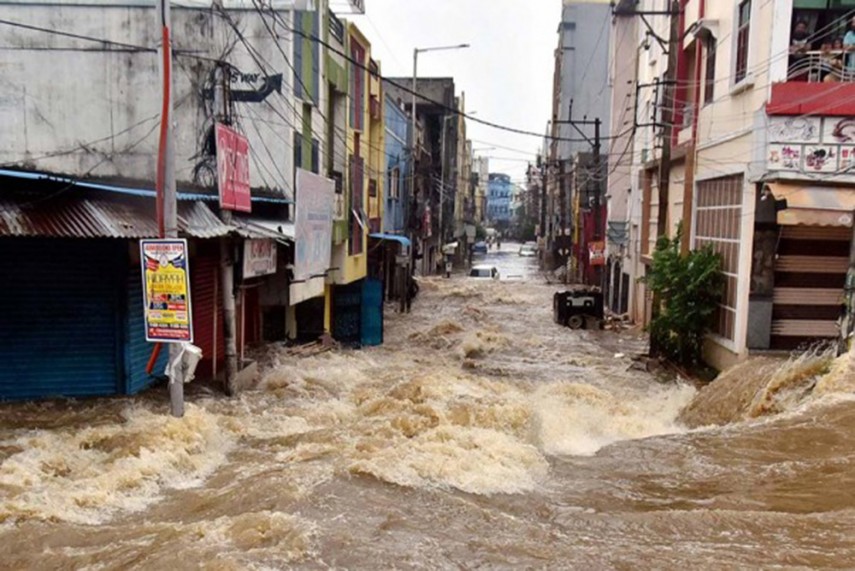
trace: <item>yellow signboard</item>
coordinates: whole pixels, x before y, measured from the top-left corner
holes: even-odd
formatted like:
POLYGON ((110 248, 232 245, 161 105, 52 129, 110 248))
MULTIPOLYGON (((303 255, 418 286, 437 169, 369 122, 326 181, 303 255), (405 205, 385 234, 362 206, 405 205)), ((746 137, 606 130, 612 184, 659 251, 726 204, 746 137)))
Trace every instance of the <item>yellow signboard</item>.
POLYGON ((165 239, 161 240, 140 240, 143 281, 144 310, 146 337, 148 342, 192 342, 193 338, 187 242, 183 239, 165 239))

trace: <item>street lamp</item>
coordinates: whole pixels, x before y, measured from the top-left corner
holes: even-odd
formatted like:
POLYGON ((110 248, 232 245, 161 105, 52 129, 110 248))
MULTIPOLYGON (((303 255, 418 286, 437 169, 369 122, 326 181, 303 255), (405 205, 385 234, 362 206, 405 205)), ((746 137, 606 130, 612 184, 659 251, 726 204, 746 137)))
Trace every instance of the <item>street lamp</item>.
MULTIPOLYGON (((457 45, 424 48, 414 48, 413 59, 412 98, 411 113, 411 155, 413 163, 415 169, 417 134, 416 128, 417 124, 417 71, 418 57, 419 53, 423 53, 435 51, 441 51, 462 49, 469 48, 471 45, 465 43, 457 45)), ((442 207, 440 204, 440 245, 442 242, 442 207)), ((446 125, 443 122, 443 131, 446 125)))

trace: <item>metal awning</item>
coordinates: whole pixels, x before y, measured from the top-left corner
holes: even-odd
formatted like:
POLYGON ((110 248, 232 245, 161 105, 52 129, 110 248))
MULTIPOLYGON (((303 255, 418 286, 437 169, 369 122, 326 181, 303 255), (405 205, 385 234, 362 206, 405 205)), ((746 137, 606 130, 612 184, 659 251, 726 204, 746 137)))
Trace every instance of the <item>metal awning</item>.
POLYGON ((259 238, 276 240, 280 242, 293 242, 296 235, 295 226, 293 222, 280 221, 241 216, 235 216, 232 221, 238 234, 243 237, 253 239, 259 238))
POLYGON ((404 236, 392 234, 384 233, 372 233, 369 237, 381 240, 385 240, 394 241, 398 242, 405 247, 409 248, 411 245, 410 239, 404 236))
MULTIPOLYGON (((155 237, 159 234, 153 205, 150 201, 128 200, 116 201, 92 198, 72 199, 24 203, 0 200, 0 236, 74 238, 119 238, 134 239, 155 237)), ((212 238, 229 235, 233 228, 221 222, 205 203, 199 201, 178 203, 178 230, 187 236, 199 238, 212 238)))
POLYGON ((855 187, 833 187, 815 186, 781 183, 766 183, 769 189, 776 200, 784 202, 784 208, 777 211, 777 222, 781 225, 837 226, 851 227, 853 222, 853 211, 855 211, 855 187))

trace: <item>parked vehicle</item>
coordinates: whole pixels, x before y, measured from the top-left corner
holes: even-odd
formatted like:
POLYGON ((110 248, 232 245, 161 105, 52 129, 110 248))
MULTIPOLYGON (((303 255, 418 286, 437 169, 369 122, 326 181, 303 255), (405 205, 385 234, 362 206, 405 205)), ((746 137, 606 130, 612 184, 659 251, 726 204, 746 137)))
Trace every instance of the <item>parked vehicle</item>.
POLYGON ((469 275, 470 278, 483 279, 499 279, 499 273, 496 267, 485 265, 477 265, 471 268, 469 275))
POLYGON ((592 328, 600 328, 604 316, 603 295, 597 288, 581 288, 568 291, 554 293, 553 303, 553 316, 556 323, 573 329, 592 328))

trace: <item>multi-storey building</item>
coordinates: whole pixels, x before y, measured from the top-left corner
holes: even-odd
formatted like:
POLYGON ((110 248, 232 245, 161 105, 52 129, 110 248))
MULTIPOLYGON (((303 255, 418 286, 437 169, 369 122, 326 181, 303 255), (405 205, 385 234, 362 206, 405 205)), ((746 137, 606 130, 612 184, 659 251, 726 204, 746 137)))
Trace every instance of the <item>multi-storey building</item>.
POLYGON ((498 229, 505 230, 509 227, 513 215, 512 206, 514 191, 514 186, 509 176, 505 174, 497 173, 490 173, 489 177, 487 201, 487 220, 498 229))
MULTIPOLYGON (((751 350, 790 349, 816 340, 838 338, 855 201, 855 177, 849 172, 853 153, 850 125, 855 109, 849 102, 855 91, 847 65, 848 54, 830 48, 853 25, 850 13, 835 2, 682 0, 672 20, 664 15, 647 17, 657 35, 667 39, 670 22, 676 23, 678 41, 671 70, 675 89, 656 89, 657 80, 666 78, 659 43, 639 24, 638 109, 633 161, 629 266, 639 278, 660 233, 671 233, 682 222, 685 248, 711 247, 721 255, 726 288, 705 347, 706 360, 721 368, 746 357, 751 350), (792 52, 793 30, 800 21, 809 34, 805 46, 792 52), (664 139, 641 126, 647 123, 671 136, 664 139), (668 188, 659 193, 658 181, 667 171, 668 188), (657 162, 666 144, 669 158, 664 165, 657 162), (667 200, 666 208, 659 208, 659 201, 667 200)), ((657 2, 619 3, 619 18, 634 17, 638 11, 662 9, 657 2)), ((651 311, 644 292, 636 287, 631 305, 637 318, 644 319, 651 311)))
POLYGON ((609 81, 610 26, 611 16, 610 3, 606 0, 564 0, 557 48, 555 54, 552 115, 550 125, 550 144, 546 164, 548 174, 547 193, 547 222, 542 230, 547 252, 545 265, 552 267, 567 265, 575 250, 577 265, 587 263, 588 244, 573 244, 573 236, 581 222, 573 217, 582 215, 595 208, 602 210, 598 217, 602 224, 591 235, 597 240, 603 240, 605 224, 605 199, 601 196, 595 202, 574 211, 573 205, 578 201, 572 196, 571 169, 577 153, 594 151, 596 132, 595 122, 599 120, 601 136, 607 134, 610 128, 611 85, 609 81))

